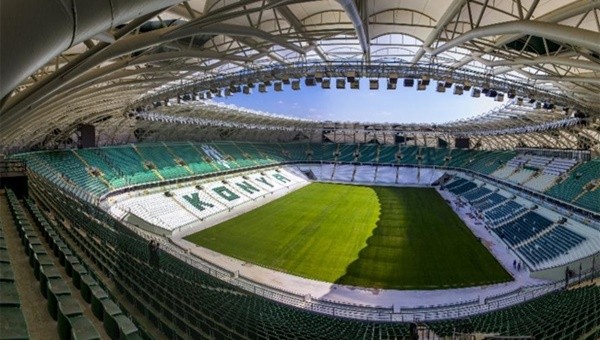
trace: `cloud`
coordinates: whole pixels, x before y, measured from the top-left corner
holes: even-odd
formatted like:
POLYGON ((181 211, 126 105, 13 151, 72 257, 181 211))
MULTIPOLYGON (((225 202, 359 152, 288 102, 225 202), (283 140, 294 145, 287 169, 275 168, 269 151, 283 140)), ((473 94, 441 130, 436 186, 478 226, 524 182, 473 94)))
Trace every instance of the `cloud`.
POLYGON ((285 102, 283 100, 279 100, 278 99, 277 104, 282 104, 285 102))
POLYGON ((315 108, 309 108, 308 112, 309 110, 309 112, 313 113, 317 112, 317 109, 315 108))

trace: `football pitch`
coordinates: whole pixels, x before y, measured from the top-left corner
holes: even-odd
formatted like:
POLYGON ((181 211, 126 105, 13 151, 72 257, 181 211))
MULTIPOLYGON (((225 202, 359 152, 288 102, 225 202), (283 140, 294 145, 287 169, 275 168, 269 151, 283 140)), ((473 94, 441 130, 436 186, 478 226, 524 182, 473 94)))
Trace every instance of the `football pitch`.
POLYGON ((431 188, 405 188, 313 183, 263 206, 215 226, 186 237, 188 241, 238 259, 280 271, 316 280, 362 287, 392 289, 441 289, 474 286, 508 281, 513 279, 471 232, 437 192, 431 188))

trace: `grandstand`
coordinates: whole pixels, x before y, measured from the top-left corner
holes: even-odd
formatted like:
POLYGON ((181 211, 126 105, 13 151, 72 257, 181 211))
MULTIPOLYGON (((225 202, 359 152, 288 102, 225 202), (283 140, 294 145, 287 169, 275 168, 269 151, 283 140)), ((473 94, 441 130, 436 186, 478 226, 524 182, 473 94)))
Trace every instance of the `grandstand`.
MULTIPOLYGON (((407 1, 323 0, 316 1, 114 0, 108 1, 1 1, 0 9, 0 339, 600 339, 600 69, 598 65, 600 0, 516 1, 407 1), (359 112, 366 121, 356 122, 329 113, 332 107, 304 108, 324 120, 262 112, 222 103, 226 98, 296 94, 316 90, 347 97, 366 89, 372 100, 400 91, 496 103, 498 107, 475 116, 441 123, 369 122, 372 111, 359 112)), ((410 110, 428 119, 417 106, 403 99, 394 102, 400 114, 410 110)), ((466 107, 443 107, 458 114, 466 107)))

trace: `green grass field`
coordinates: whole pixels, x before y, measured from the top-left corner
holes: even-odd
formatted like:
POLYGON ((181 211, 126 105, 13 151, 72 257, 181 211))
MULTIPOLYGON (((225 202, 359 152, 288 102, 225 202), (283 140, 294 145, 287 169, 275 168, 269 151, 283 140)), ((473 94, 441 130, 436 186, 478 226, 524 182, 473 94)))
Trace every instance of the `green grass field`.
POLYGON ((318 280, 356 286, 392 289, 433 289, 463 287, 510 281, 511 277, 471 232, 434 189, 428 188, 373 187, 335 184, 313 183, 288 195, 235 218, 187 237, 193 243, 242 260, 296 275, 318 280))

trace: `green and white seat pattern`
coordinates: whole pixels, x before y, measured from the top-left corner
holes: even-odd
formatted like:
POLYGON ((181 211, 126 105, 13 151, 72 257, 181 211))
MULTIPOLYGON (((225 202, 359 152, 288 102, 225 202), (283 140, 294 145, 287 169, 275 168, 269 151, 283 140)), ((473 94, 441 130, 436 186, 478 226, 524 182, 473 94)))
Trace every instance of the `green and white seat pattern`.
POLYGON ((227 211, 247 202, 254 200, 290 185, 306 182, 307 181, 283 169, 252 173, 241 176, 234 176, 223 179, 211 180, 198 184, 194 183, 187 187, 170 190, 168 196, 162 191, 130 198, 125 198, 116 202, 110 209, 113 216, 120 219, 125 218, 127 214, 132 214, 152 225, 170 231, 186 226, 199 225, 203 220, 221 212, 227 211))

